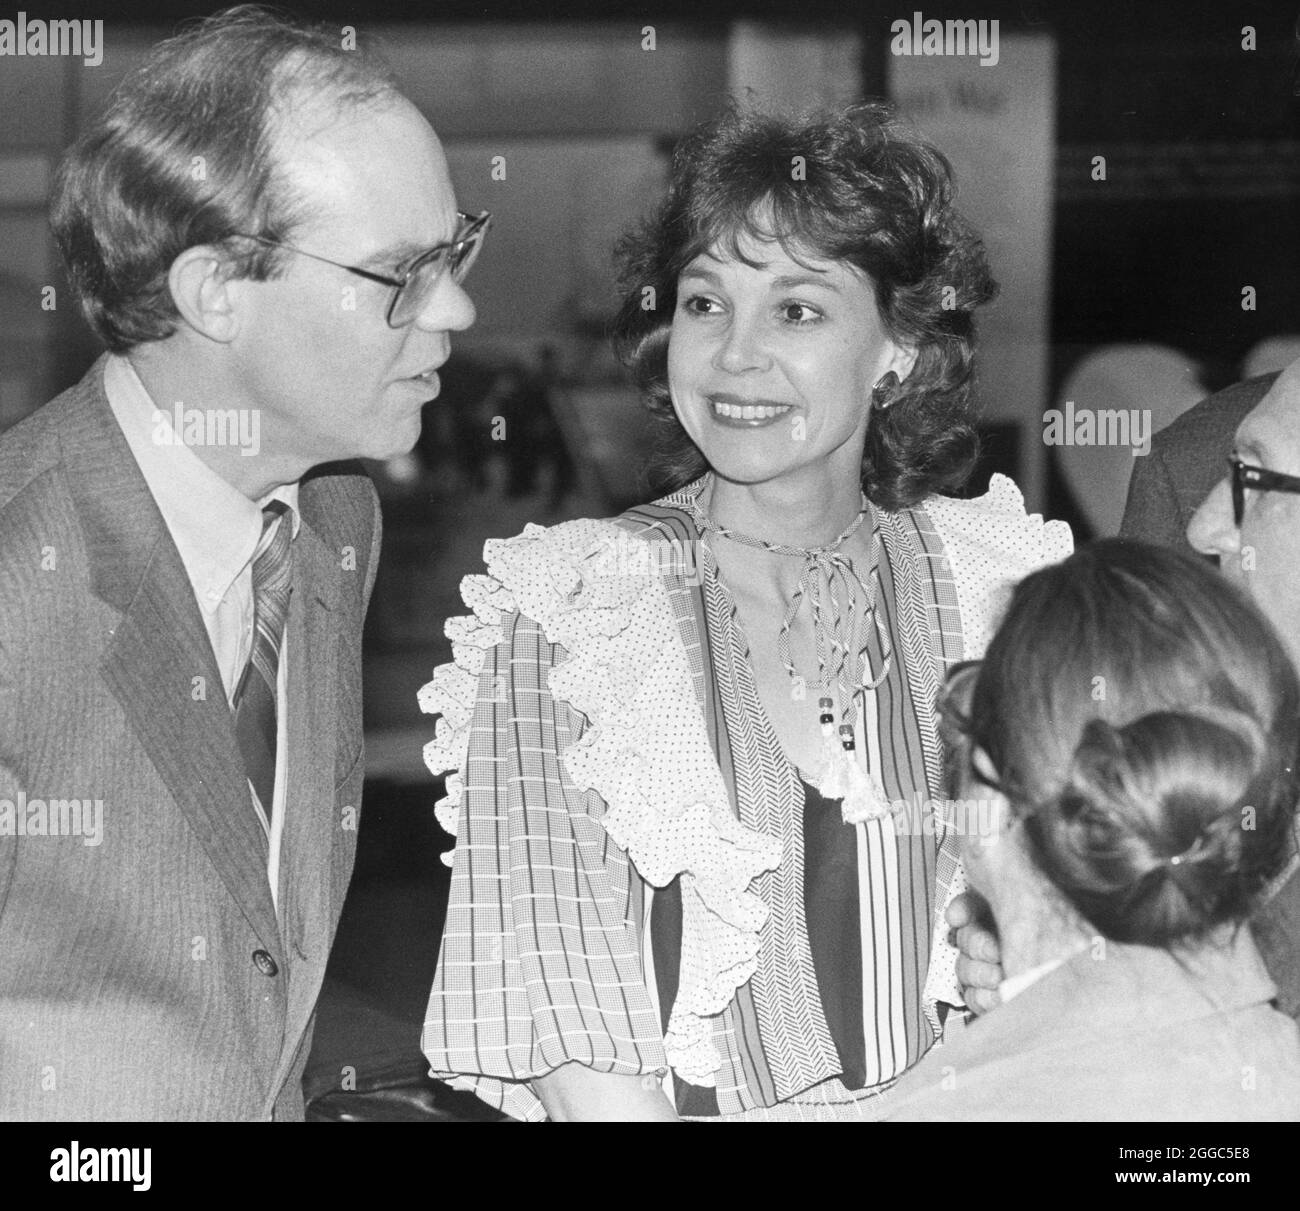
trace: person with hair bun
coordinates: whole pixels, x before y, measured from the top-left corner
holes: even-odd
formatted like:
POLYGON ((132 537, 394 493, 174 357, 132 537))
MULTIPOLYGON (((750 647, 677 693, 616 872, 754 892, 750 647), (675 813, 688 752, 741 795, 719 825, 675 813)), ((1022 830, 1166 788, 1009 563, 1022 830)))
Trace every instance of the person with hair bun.
POLYGON ((946 738, 962 805, 964 866, 971 884, 988 902, 1001 946, 1001 1003, 917 1067, 894 1089, 897 1120, 1292 1121, 1300 1117, 1300 1040, 1294 1022, 1273 1005, 1276 994, 1246 922, 1295 855, 1300 743, 1300 688, 1284 647, 1266 618, 1233 586, 1204 564, 1164 548, 1106 539, 1024 579, 983 661, 953 671, 943 699, 946 738))
POLYGON ((934 703, 947 664, 982 652, 994 614, 1019 576, 1070 551, 1068 528, 1027 515, 1018 489, 1001 476, 979 500, 953 500, 977 454, 970 401, 974 313, 995 291, 979 239, 956 211, 947 161, 874 104, 828 115, 795 117, 730 109, 678 146, 666 199, 619 247, 624 295, 617 341, 668 441, 666 496, 611 520, 579 520, 487 544, 488 574, 464 581, 472 616, 448 623, 457 663, 438 669, 422 700, 443 718, 425 756, 435 772, 452 771, 439 816, 457 838, 446 929, 423 1037, 432 1071, 523 1120, 882 1118, 893 1082, 931 1046, 941 1026, 926 974, 956 963, 936 913, 956 865, 925 810, 945 793, 934 703))

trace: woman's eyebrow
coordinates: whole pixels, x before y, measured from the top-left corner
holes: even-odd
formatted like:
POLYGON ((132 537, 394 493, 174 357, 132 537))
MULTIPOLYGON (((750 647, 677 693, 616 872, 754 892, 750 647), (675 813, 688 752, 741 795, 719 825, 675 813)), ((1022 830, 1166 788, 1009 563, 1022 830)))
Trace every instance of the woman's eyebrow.
POLYGON ((783 275, 773 280, 772 289, 783 290, 804 286, 812 286, 833 291, 839 293, 839 286, 826 276, 826 271, 811 271, 805 274, 783 275))
MULTIPOLYGON (((773 291, 782 291, 794 288, 810 286, 828 290, 839 293, 841 288, 826 276, 825 271, 809 271, 808 273, 784 275, 774 278, 768 287, 773 291)), ((720 276, 707 268, 691 266, 682 271, 681 277, 702 280, 716 286, 721 284, 720 276)))

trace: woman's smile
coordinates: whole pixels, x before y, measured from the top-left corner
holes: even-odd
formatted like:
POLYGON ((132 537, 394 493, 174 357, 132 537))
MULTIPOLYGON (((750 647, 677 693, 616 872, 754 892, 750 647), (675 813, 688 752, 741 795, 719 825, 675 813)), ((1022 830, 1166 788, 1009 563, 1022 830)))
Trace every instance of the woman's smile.
POLYGON ((706 394, 713 418, 717 423, 736 428, 757 428, 770 425, 794 410, 794 405, 757 398, 750 398, 723 392, 706 394))

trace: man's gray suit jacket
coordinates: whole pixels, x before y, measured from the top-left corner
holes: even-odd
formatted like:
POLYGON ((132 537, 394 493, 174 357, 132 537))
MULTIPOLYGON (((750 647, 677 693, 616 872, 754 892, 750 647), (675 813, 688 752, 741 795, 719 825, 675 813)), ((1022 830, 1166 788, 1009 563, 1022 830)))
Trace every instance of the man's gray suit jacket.
POLYGON ((301 1083, 318 993, 353 864, 362 791, 361 630, 379 556, 378 498, 364 470, 353 464, 319 468, 302 481, 288 625, 288 772, 277 912, 268 883, 267 841, 256 815, 221 678, 185 567, 104 395, 102 359, 81 382, 0 437, 0 833, 11 803, 9 834, 0 836, 0 1118, 47 1120, 301 1120, 301 1083), (77 826, 70 800, 102 801, 102 838, 48 834, 77 826))

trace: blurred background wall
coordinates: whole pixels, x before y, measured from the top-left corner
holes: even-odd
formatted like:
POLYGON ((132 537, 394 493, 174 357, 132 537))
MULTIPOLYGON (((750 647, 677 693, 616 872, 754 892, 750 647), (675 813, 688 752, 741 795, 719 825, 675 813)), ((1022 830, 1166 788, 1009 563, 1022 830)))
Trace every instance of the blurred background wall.
MULTIPOLYGON (((736 92, 783 105, 840 104, 868 95, 887 95, 955 161, 965 206, 986 235, 1004 292, 984 321, 982 399, 1034 506, 1047 505, 1052 485, 1042 444, 1031 440, 1041 413, 1078 359, 1104 343, 1157 342, 1188 354, 1211 387, 1230 378, 1259 340, 1295 331, 1300 278, 1297 274, 1296 8, 1281 3, 995 3, 921 6, 925 18, 999 21, 1000 60, 987 68, 973 58, 892 56, 891 24, 917 6, 723 1, 708 6, 572 0, 547 6, 548 20, 521 20, 535 10, 522 3, 444 3, 417 11, 397 3, 302 5, 299 11, 378 39, 413 97, 446 141, 462 205, 493 210, 498 222, 472 282, 481 320, 458 349, 485 374, 551 347, 555 371, 576 392, 568 435, 589 484, 607 495, 637 495, 637 424, 602 336, 615 300, 608 253, 618 230, 655 200, 672 140, 736 92), (1256 288, 1256 310, 1239 305, 1246 285, 1256 288)), ((96 352, 70 305, 45 227, 44 206, 56 159, 130 66, 181 20, 219 7, 123 1, 106 20, 103 63, 12 57, 0 58, 0 427, 10 424, 79 376, 96 352)), ((29 17, 103 17, 102 9, 75 3, 24 6, 29 17)))
MULTIPOLYGON (((371 626, 368 713, 380 761, 416 775, 414 691, 445 651, 441 620, 456 610, 458 577, 477 562, 484 537, 579 513, 606 513, 647 494, 648 426, 609 349, 606 333, 617 300, 610 253, 619 231, 658 199, 673 141, 733 95, 796 109, 886 95, 954 161, 962 204, 984 234, 1003 293, 983 315, 979 383, 987 454, 972 491, 996 468, 1016 476, 1032 506, 1073 521, 1086 534, 1117 521, 1116 483, 1129 469, 1115 454, 1050 451, 1042 441, 1042 416, 1110 346, 1160 348, 1166 384, 1138 378, 1138 389, 1180 400, 1231 381, 1260 342, 1300 332, 1300 147, 1296 126, 1296 9, 1281 3, 988 3, 976 5, 784 4, 722 0, 709 6, 568 0, 537 21, 523 3, 445 3, 415 12, 397 3, 311 5, 300 12, 377 41, 446 144, 462 208, 492 210, 496 225, 470 282, 480 321, 458 340, 415 458, 376 471, 386 502, 389 542, 371 626), (974 57, 894 55, 894 22, 919 18, 997 22, 997 64, 974 57), (525 441, 487 439, 495 417, 505 417, 525 441)), ((44 219, 50 180, 62 150, 103 106, 118 80, 182 20, 217 8, 124 1, 105 22, 103 60, 0 57, 0 429, 79 378, 98 352, 69 298, 44 219)), ((30 18, 103 18, 100 10, 75 4, 25 7, 30 18)), ((1133 386, 1099 388, 1126 402, 1133 386)))

